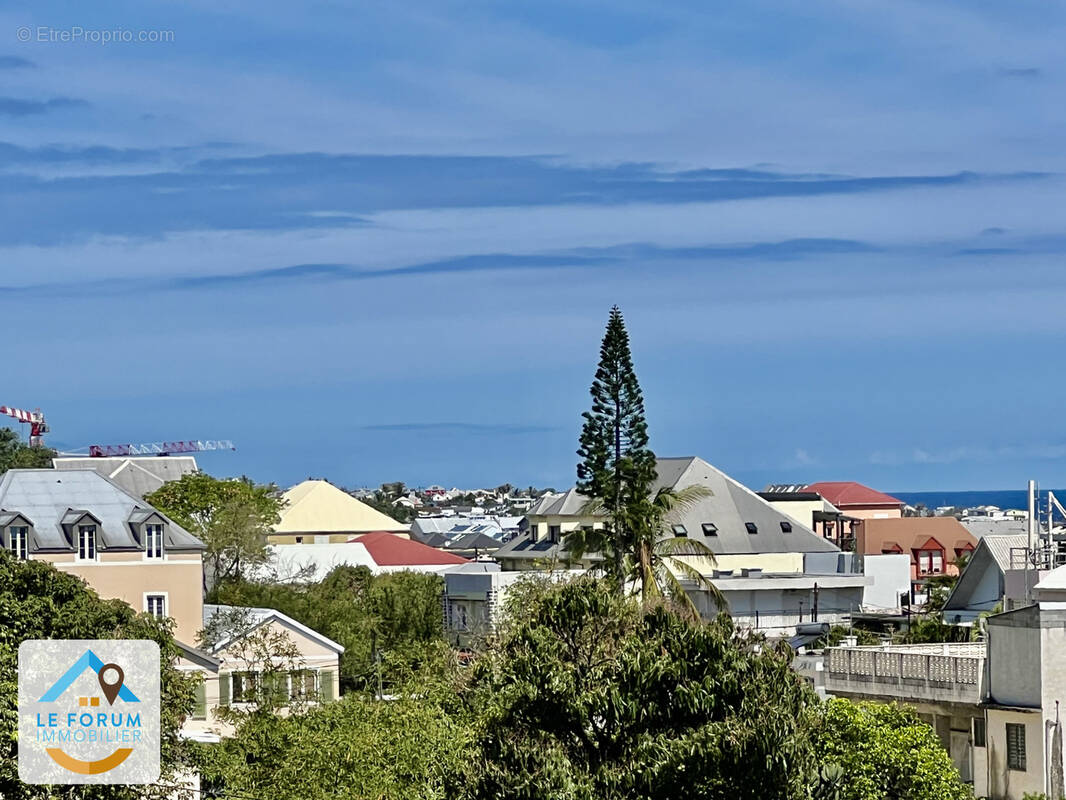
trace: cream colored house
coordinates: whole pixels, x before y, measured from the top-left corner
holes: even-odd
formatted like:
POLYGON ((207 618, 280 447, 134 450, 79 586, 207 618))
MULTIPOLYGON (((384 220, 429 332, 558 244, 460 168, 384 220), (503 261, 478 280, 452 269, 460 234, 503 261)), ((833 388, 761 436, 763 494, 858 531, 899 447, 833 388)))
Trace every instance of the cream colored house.
POLYGON ((407 536, 409 527, 378 511, 324 480, 307 480, 287 490, 282 496, 284 503, 279 522, 268 537, 269 544, 321 544, 346 542, 354 536, 381 531, 407 536))
POLYGON ((182 527, 94 470, 12 469, 0 477, 0 534, 4 545, 16 558, 47 561, 63 572, 79 576, 102 597, 121 599, 134 609, 175 620, 174 636, 179 640, 191 643, 202 626, 202 543, 182 527))
MULTIPOLYGON (((209 604, 204 606, 204 626, 225 616, 236 622, 238 629, 204 650, 184 646, 177 666, 182 671, 199 673, 203 679, 198 689, 194 711, 181 730, 184 737, 201 741, 215 741, 232 734, 234 726, 219 713, 222 708, 250 709, 265 673, 284 683, 278 688, 282 696, 304 708, 337 699, 339 695, 339 657, 345 651, 341 645, 274 609, 262 608, 239 608, 209 604), (293 652, 283 654, 266 647, 267 642, 282 642, 293 652), (258 636, 259 645, 251 641, 258 636)), ((280 713, 288 713, 288 707, 283 707, 280 713)))

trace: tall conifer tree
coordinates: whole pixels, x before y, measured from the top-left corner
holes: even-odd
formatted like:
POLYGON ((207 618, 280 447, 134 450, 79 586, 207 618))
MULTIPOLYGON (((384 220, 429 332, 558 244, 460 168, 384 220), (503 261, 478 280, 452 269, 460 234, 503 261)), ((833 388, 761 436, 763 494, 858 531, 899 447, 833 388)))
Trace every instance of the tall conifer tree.
POLYGON ((646 516, 656 475, 655 455, 650 449, 642 393, 634 370, 628 335, 621 312, 615 305, 611 310, 601 348, 599 365, 591 387, 592 409, 583 414, 584 422, 577 452, 582 459, 577 468, 577 489, 603 506, 610 519, 610 529, 604 543, 614 576, 620 589, 624 582, 624 557, 631 549, 634 523, 646 516))

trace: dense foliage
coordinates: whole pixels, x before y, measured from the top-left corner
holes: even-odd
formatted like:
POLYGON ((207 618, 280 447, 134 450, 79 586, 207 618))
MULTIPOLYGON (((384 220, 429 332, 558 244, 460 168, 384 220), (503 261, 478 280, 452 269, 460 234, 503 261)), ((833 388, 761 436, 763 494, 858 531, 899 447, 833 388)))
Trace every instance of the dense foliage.
POLYGON ((16 431, 9 428, 0 428, 0 474, 14 468, 51 468, 52 460, 57 454, 55 450, 47 447, 32 447, 22 441, 16 431))
POLYGON ((306 584, 284 584, 231 581, 220 584, 209 597, 212 601, 230 605, 274 608, 345 646, 341 659, 341 684, 344 691, 377 685, 379 667, 383 684, 391 684, 399 671, 416 664, 424 658, 428 644, 442 638, 441 607, 442 580, 439 576, 412 572, 389 573, 375 576, 365 567, 338 566, 320 581, 306 584))
POLYGON ((218 746, 207 746, 203 757, 205 786, 223 796, 362 800, 402 797, 429 800, 611 800, 615 798, 688 798, 820 800, 957 800, 970 796, 932 730, 906 709, 834 701, 823 705, 790 668, 791 653, 735 630, 726 615, 710 623, 694 623, 661 605, 650 609, 611 590, 609 583, 585 577, 568 583, 519 582, 508 602, 509 616, 495 641, 468 667, 460 667, 444 642, 423 646, 424 662, 397 679, 386 701, 358 693, 296 715, 251 714, 241 722, 236 736, 218 746))
POLYGON ((430 697, 408 695, 382 702, 357 693, 305 714, 269 719, 261 716, 247 721, 236 737, 208 750, 203 773, 205 789, 217 788, 219 797, 267 797, 277 800, 440 800, 454 796, 455 782, 469 756, 471 730, 462 717, 430 697))
POLYGON ((838 800, 962 800, 973 797, 970 787, 963 783, 949 756, 931 727, 920 722, 913 710, 903 706, 873 703, 855 703, 842 699, 831 699, 824 704, 819 725, 813 738, 815 751, 820 763, 839 765, 839 783, 826 796, 838 800))
POLYGON ((477 664, 473 691, 484 716, 472 793, 476 798, 599 798, 802 798, 808 784, 810 760, 804 725, 818 701, 790 668, 791 655, 736 632, 727 617, 696 626, 662 607, 644 611, 588 578, 545 592, 528 610, 528 620, 515 626, 501 647, 477 664))
POLYGON ((103 638, 148 639, 158 642, 161 651, 162 781, 172 780, 174 771, 183 757, 183 746, 177 736, 182 720, 192 708, 195 682, 170 666, 177 653, 167 624, 145 614, 138 614, 119 600, 102 600, 78 578, 62 573, 43 561, 15 561, 4 551, 0 551, 0 796, 6 800, 34 800, 57 797, 112 798, 116 800, 168 794, 165 790, 138 790, 131 787, 82 787, 73 793, 65 787, 31 786, 20 782, 17 775, 16 734, 18 726, 16 672, 19 643, 28 639, 86 639, 103 638))
POLYGON ((266 536, 278 521, 282 503, 276 485, 256 485, 249 479, 219 479, 201 472, 183 475, 180 480, 168 482, 154 492, 146 496, 145 500, 202 540, 206 548, 204 555, 205 576, 210 583, 243 577, 253 568, 263 565, 267 560, 266 536))

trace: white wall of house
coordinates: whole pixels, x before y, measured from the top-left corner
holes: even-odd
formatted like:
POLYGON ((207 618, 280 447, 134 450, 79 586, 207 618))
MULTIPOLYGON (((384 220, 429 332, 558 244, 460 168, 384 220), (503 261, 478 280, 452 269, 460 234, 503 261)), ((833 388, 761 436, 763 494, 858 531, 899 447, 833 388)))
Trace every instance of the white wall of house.
POLYGON ((872 579, 872 584, 865 587, 862 599, 862 606, 869 610, 894 610, 900 608, 900 595, 910 591, 910 557, 904 554, 884 554, 862 556, 863 574, 872 579))

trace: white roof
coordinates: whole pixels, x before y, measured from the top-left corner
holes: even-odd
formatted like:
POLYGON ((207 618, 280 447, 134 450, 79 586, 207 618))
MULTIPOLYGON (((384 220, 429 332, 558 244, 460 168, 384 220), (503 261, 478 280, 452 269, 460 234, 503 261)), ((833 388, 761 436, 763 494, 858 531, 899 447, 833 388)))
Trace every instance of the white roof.
POLYGON ((275 621, 284 626, 299 632, 311 639, 338 653, 343 653, 345 647, 275 609, 259 607, 242 607, 223 605, 203 604, 203 620, 205 627, 215 614, 239 611, 247 613, 250 624, 249 629, 220 642, 211 648, 210 653, 219 653, 235 641, 246 636, 270 621, 275 621))
POLYGON ((324 577, 337 566, 365 566, 375 574, 402 571, 411 571, 429 573, 438 573, 456 565, 448 564, 379 566, 365 546, 359 542, 318 544, 284 544, 267 546, 269 554, 267 564, 253 572, 254 576, 275 578, 282 582, 293 579, 309 567, 314 567, 313 575, 300 580, 318 580, 324 577))

